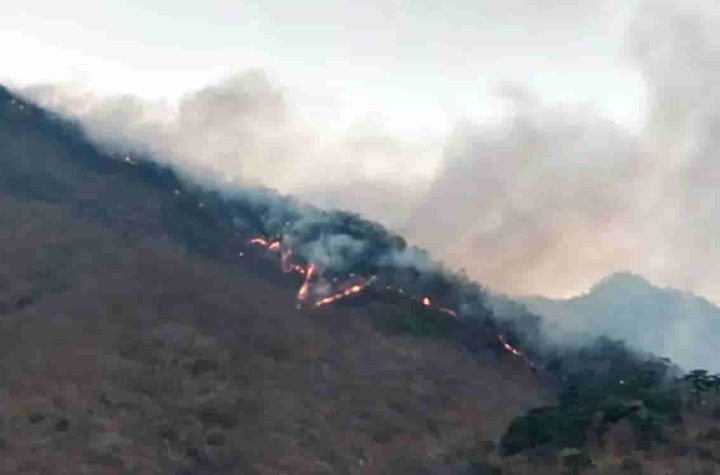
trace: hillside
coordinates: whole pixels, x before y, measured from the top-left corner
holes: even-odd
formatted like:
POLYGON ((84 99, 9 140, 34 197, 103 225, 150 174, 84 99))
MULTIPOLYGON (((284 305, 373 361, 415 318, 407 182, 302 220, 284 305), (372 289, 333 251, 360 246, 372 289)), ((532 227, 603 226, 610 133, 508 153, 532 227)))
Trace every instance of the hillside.
MULTIPOLYGON (((0 435, 0 473, 69 474, 444 474, 453 475, 590 473, 714 473, 720 463, 719 399, 709 384, 696 391, 669 361, 630 350, 620 342, 602 338, 577 346, 561 347, 544 338, 559 320, 549 317, 550 325, 520 302, 488 296, 478 284, 448 271, 399 237, 354 214, 321 211, 264 189, 212 189, 143 157, 113 154, 86 140, 81 129, 0 88, 0 435)), ((636 276, 622 275, 605 280, 592 291, 594 310, 667 306, 678 294, 655 288, 636 276), (632 299, 612 300, 632 288, 632 299)), ((614 332, 611 319, 604 328, 598 321, 596 335, 614 332)))
POLYGON ((628 273, 618 273, 607 277, 598 283, 586 294, 566 300, 554 300, 541 297, 533 297, 522 300, 531 311, 546 318, 551 323, 562 329, 569 340, 581 338, 585 335, 593 337, 604 335, 623 340, 643 350, 667 357, 687 369, 701 367, 720 372, 720 361, 715 357, 720 340, 720 309, 704 298, 688 293, 669 288, 659 288, 640 276, 628 273))
POLYGON ((281 272, 275 255, 247 242, 257 236, 247 224, 254 217, 242 215, 248 205, 198 187, 151 162, 104 153, 83 139, 81 131, 0 88, 0 366, 0 473, 261 473, 454 473, 487 452, 514 417, 552 396, 524 361, 501 348, 493 324, 465 325, 415 300, 376 291, 320 308, 296 308, 296 293, 302 278, 281 272))

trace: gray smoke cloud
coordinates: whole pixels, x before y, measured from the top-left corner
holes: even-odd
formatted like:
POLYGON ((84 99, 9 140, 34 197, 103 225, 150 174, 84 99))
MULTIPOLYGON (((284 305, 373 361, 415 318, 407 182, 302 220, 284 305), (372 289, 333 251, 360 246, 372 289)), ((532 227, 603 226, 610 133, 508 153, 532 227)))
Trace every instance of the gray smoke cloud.
MULTIPOLYGON (((218 183, 263 184, 300 197, 318 205, 353 210, 396 229, 452 267, 460 268, 492 289, 513 294, 539 293, 558 296, 579 292, 607 274, 621 270, 635 271, 662 285, 672 285, 720 301, 720 267, 712 265, 720 256, 714 239, 718 232, 716 178, 720 178, 716 124, 720 124, 720 94, 715 86, 720 83, 720 17, 717 6, 703 2, 674 2, 642 0, 627 32, 627 55, 645 80, 648 96, 647 120, 639 133, 625 130, 586 106, 559 106, 545 103, 541 97, 520 85, 506 86, 499 92, 511 109, 506 120, 496 125, 462 124, 447 141, 437 170, 432 159, 435 144, 410 145, 376 130, 329 136, 294 113, 279 89, 260 72, 243 73, 185 96, 176 104, 149 103, 133 97, 100 99, 68 86, 41 86, 25 91, 35 101, 83 121, 92 138, 114 150, 149 154, 198 177, 218 183)), ((592 2, 594 11, 604 11, 602 2, 592 2)))
POLYGON ((649 105, 646 123, 639 134, 625 131, 589 110, 551 108, 517 86, 505 92, 515 109, 509 120, 496 127, 471 127, 459 130, 448 146, 443 167, 410 219, 408 233, 416 242, 433 250, 454 266, 462 266, 492 288, 514 293, 544 293, 559 296, 578 292, 611 272, 630 269, 659 283, 694 291, 720 302, 719 269, 711 263, 720 257, 715 241, 718 230, 718 181, 720 177, 719 142, 715 128, 720 124, 720 98, 716 86, 720 78, 720 7, 706 2, 641 2, 627 34, 627 52, 647 84, 649 105))
POLYGON ((247 71, 185 95, 175 104, 149 102, 132 96, 101 98, 71 84, 49 84, 27 87, 22 92, 34 101, 82 124, 91 139, 113 153, 142 154, 170 165, 196 180, 214 185, 269 186, 282 192, 293 194, 317 205, 352 210, 375 218, 392 227, 408 212, 413 199, 422 188, 421 178, 413 177, 414 162, 421 150, 416 145, 406 144, 378 130, 364 128, 330 136, 299 116, 286 102, 284 95, 262 71, 247 71))
POLYGON ((464 268, 492 288, 515 292, 541 288, 550 280, 555 289, 571 286, 587 278, 589 272, 605 272, 606 263, 616 261, 622 242, 623 225, 631 221, 629 204, 634 201, 637 177, 633 169, 638 160, 637 142, 632 136, 611 123, 583 110, 554 109, 535 101, 527 93, 519 96, 515 90, 511 98, 515 109, 509 121, 494 127, 473 127, 458 131, 450 142, 443 167, 430 188, 416 207, 408 223, 408 234, 421 245, 439 253, 453 265, 464 268))

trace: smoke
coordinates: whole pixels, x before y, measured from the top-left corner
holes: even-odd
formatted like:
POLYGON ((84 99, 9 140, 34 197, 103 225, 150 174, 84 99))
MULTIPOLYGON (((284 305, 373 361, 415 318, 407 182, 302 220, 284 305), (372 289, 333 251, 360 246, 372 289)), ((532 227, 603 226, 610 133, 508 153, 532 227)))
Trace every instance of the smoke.
POLYGON ((172 166, 197 181, 214 185, 268 186, 285 193, 290 193, 320 206, 346 209, 368 214, 390 226, 397 225, 397 220, 407 212, 413 199, 422 188, 422 172, 413 174, 413 162, 420 152, 417 144, 405 144, 376 129, 365 127, 339 133, 327 133, 306 120, 287 104, 282 92, 260 71, 247 71, 185 95, 175 104, 147 101, 134 97, 98 97, 73 84, 38 85, 26 88, 23 93, 34 101, 82 123, 90 138, 112 152, 148 156, 172 166), (393 206, 389 209, 387 200, 392 200, 393 206))
POLYGON ((646 121, 640 133, 624 130, 585 106, 563 107, 549 105, 521 87, 506 88, 504 94, 513 107, 509 119, 498 126, 465 126, 450 139, 439 174, 409 219, 407 236, 454 266, 466 268, 469 273, 492 288, 511 293, 540 293, 557 296, 575 294, 613 271, 630 270, 646 276, 658 283, 695 291, 720 303, 719 268, 711 264, 720 257, 715 241, 718 229, 720 161, 716 160, 720 146, 716 129, 720 123, 720 95, 716 87, 720 79, 720 7, 704 2, 681 2, 643 1, 627 31, 627 53, 647 85, 649 106, 646 121))
POLYGON ((438 253, 453 265, 462 267, 492 288, 518 292, 542 287, 544 281, 552 281, 555 288, 565 288, 586 277, 588 273, 616 260, 624 231, 622 224, 630 221, 628 205, 634 198, 636 177, 633 168, 638 159, 637 144, 631 135, 588 111, 553 108, 537 103, 526 94, 522 97, 512 96, 514 111, 509 121, 494 127, 476 127, 456 132, 447 151, 443 168, 409 220, 409 236, 421 245, 438 253))
MULTIPOLYGON (((720 257, 714 238, 718 234, 716 178, 720 178, 716 124, 720 124, 720 96, 715 87, 720 77, 719 7, 703 2, 677 2, 642 0, 627 31, 626 56, 642 76, 648 91, 647 119, 639 132, 623 129, 587 105, 559 105, 546 102, 541 95, 518 84, 501 88, 498 93, 507 103, 507 118, 498 124, 461 124, 439 150, 435 143, 406 143, 376 128, 330 132, 301 117, 286 100, 282 91, 260 71, 243 73, 183 96, 177 104, 151 103, 133 97, 98 98, 69 85, 33 87, 25 92, 35 101, 83 121, 91 137, 115 151, 131 154, 149 154, 204 180, 219 183, 268 186, 318 205, 355 211, 395 229, 451 267, 462 269, 494 290, 512 294, 539 293, 558 297, 578 293, 606 275, 623 269, 639 273, 660 284, 694 291, 720 302, 720 268, 711 264, 720 257)), ((346 245, 342 252, 351 257, 357 246, 346 245)), ((319 259, 331 260, 321 250, 313 250, 319 259)))
POLYGON ((642 138, 644 153, 643 168, 647 171, 644 183, 646 205, 639 210, 658 221, 657 230, 667 263, 664 277, 673 284, 705 295, 720 302, 720 289, 714 284, 720 276, 717 266, 708 264, 718 258, 718 250, 714 243, 718 228, 717 212, 718 192, 715 185, 720 177, 720 164, 716 159, 720 146, 716 131, 720 114, 720 96, 716 89, 720 75, 720 37, 717 33, 720 22, 720 6, 705 2, 653 2, 645 5, 636 19, 633 30, 632 53, 647 83, 652 105, 648 122, 642 138))

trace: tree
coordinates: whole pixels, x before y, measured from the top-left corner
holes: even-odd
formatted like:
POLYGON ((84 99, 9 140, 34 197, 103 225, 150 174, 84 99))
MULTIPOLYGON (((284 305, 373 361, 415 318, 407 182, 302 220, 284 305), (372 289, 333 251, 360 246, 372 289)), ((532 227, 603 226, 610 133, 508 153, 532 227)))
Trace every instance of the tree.
POLYGON ((709 387, 714 390, 715 400, 717 406, 720 407, 720 373, 716 373, 708 376, 709 387))
POLYGON ((716 374, 709 376, 709 381, 711 386, 714 390, 716 397, 720 395, 720 373, 716 373, 716 374))
POLYGON ((567 447, 560 451, 560 456, 562 457, 564 464, 567 468, 567 475, 578 475, 587 469, 593 467, 592 461, 585 452, 576 448, 567 447))
POLYGON ((709 375, 707 370, 696 369, 687 374, 683 378, 683 380, 688 381, 690 384, 698 405, 701 405, 702 401, 702 393, 712 387, 712 377, 709 375))

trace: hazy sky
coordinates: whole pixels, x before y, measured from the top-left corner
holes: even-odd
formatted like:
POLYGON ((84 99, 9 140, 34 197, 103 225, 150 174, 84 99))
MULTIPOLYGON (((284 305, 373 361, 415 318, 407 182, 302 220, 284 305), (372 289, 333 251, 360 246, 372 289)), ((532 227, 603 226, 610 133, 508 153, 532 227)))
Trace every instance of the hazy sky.
POLYGON ((720 258, 715 242, 720 229, 715 203, 720 203, 714 180, 720 176, 714 127, 720 120, 720 52, 718 8, 711 2, 652 0, 528 0, 431 2, 423 0, 285 2, 281 0, 181 2, 165 0, 46 1, 26 0, 18 5, 0 4, 0 80, 29 89, 36 100, 84 120, 94 138, 115 147, 149 150, 165 160, 179 162, 222 180, 260 181, 325 206, 338 206, 362 212, 404 233, 455 267, 462 267, 492 288, 513 293, 542 293, 559 297, 581 291, 608 273, 624 269, 640 273, 657 282, 695 291, 720 302, 720 266, 709 265, 720 258))
POLYGON ((463 0, 448 2, 385 0, 381 1, 316 0, 308 3, 281 0, 180 2, 173 0, 71 0, 63 2, 28 0, 21 3, 4 1, 0 7, 0 43, 3 55, 2 77, 22 83, 76 81, 98 92, 134 94, 150 98, 173 97, 247 68, 262 68, 283 88, 293 102, 329 121, 351 121, 370 117, 399 135, 444 135, 458 118, 495 118, 500 112, 493 94, 497 84, 506 81, 520 82, 540 91, 550 100, 591 102, 605 114, 630 125, 639 123, 638 101, 643 92, 639 77, 622 56, 624 21, 632 8, 628 2, 592 0, 569 2, 561 0, 463 0))

